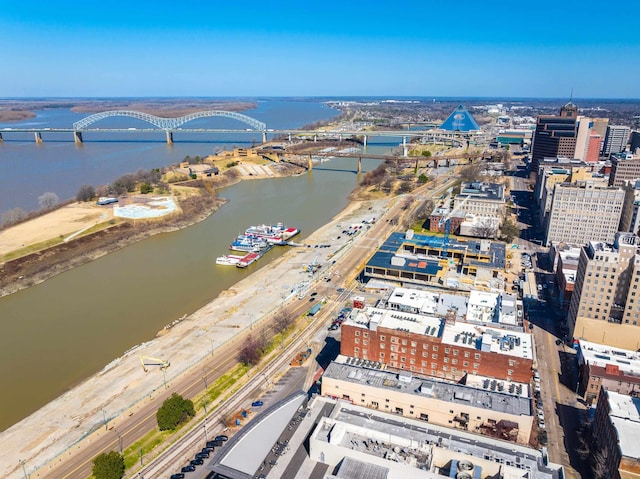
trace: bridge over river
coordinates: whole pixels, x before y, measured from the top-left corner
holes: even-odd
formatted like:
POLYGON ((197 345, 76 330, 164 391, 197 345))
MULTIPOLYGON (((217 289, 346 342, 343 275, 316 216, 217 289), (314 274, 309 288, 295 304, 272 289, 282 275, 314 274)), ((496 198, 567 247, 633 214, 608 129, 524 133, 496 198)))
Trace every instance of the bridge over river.
POLYGON ((476 136, 476 132, 453 132, 434 129, 438 123, 424 123, 425 130, 347 130, 341 129, 333 130, 269 129, 265 123, 241 113, 215 110, 197 112, 176 118, 167 118, 130 110, 116 110, 96 113, 74 123, 71 128, 5 128, 0 131, 0 142, 14 134, 27 133, 33 134, 37 144, 44 141, 43 135, 70 134, 78 145, 84 142, 83 134, 133 133, 148 134, 164 133, 168 144, 174 143, 174 134, 261 134, 263 143, 267 141, 267 137, 288 136, 290 141, 294 135, 313 136, 314 141, 319 138, 326 137, 336 138, 357 137, 361 138, 365 147, 369 137, 402 137, 404 157, 408 155, 407 140, 413 138, 422 138, 433 141, 448 141, 454 144, 463 144, 476 136), (247 126, 239 129, 183 128, 185 124, 193 120, 210 117, 220 117, 234 120, 247 126), (96 122, 113 117, 129 117, 149 123, 151 126, 147 128, 100 128, 93 126, 96 122))

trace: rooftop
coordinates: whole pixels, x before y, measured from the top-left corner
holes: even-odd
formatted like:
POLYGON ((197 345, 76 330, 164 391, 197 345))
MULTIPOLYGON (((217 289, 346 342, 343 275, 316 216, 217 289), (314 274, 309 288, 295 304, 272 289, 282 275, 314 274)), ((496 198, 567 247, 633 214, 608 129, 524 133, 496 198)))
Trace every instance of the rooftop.
POLYGON ((617 366, 618 370, 630 374, 640 375, 640 352, 628 350, 591 342, 580 339, 578 353, 591 365, 606 368, 608 364, 617 366))
POLYGON ((460 322, 453 324, 446 325, 442 334, 442 344, 457 345, 486 352, 490 352, 528 359, 533 359, 533 348, 531 335, 528 333, 513 331, 509 331, 483 326, 460 322))
MULTIPOLYGON (((384 467, 388 472, 385 477, 389 479, 423 478, 430 479, 449 477, 452 466, 454 475, 457 469, 464 470, 476 469, 484 477, 555 479, 563 477, 562 467, 554 464, 545 465, 545 459, 540 451, 511 443, 393 415, 317 396, 312 407, 318 407, 325 402, 336 404, 330 415, 321 419, 310 437, 311 458, 326 457, 325 462, 332 460, 338 463, 346 457, 354 458, 365 463, 384 467)), ((360 475, 345 475, 340 477, 352 479, 361 477, 360 475)))
POLYGON ((621 394, 611 391, 607 391, 607 394, 610 411, 609 415, 612 422, 617 431, 620 449, 623 456, 635 458, 640 458, 640 443, 638 439, 640 436, 640 399, 621 394))
POLYGON ((397 373, 379 369, 372 369, 346 364, 331 362, 323 374, 323 378, 329 378, 386 390, 390 390, 425 398, 430 398, 456 404, 494 410, 501 413, 519 416, 528 416, 532 415, 530 398, 497 391, 497 389, 489 387, 480 389, 460 384, 416 377, 407 372, 397 373))
POLYGON ((504 186, 500 184, 480 182, 467 182, 461 184, 460 194, 455 197, 458 198, 465 198, 465 197, 490 200, 499 201, 504 201, 504 186))
MULTIPOLYGON (((472 259, 467 258, 466 262, 474 266, 505 269, 505 244, 501 242, 485 240, 479 240, 467 238, 463 239, 450 235, 449 237, 448 252, 456 251, 462 253, 482 253, 488 257, 489 262, 482 262, 472 259)), ((380 248, 378 252, 387 251, 393 253, 400 252, 404 244, 409 244, 421 247, 431 248, 439 251, 443 249, 444 243, 444 236, 437 233, 427 232, 418 234, 414 233, 411 239, 407 239, 405 233, 399 232, 394 232, 387 239, 380 248)))
POLYGON ((392 330, 404 331, 427 336, 436 337, 440 336, 443 323, 442 319, 430 316, 371 307, 367 307, 366 309, 354 310, 349 318, 344 324, 366 327, 370 329, 384 328, 392 330))

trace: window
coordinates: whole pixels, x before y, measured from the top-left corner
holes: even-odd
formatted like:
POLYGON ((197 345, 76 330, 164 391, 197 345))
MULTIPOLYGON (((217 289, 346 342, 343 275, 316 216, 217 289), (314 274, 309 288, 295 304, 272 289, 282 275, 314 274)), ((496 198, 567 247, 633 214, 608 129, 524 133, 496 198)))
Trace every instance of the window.
POLYGON ((475 359, 478 360, 480 359, 480 354, 478 353, 475 354, 475 359))
POLYGON ((414 341, 411 342, 411 347, 415 348, 417 345, 418 344, 414 341))
POLYGON ((357 331, 355 331, 355 336, 360 336, 360 331, 355 330, 357 331))
POLYGON ((402 341, 402 345, 406 346, 407 344, 407 340, 403 339, 402 341))
POLYGON ((513 360, 509 360, 508 363, 509 366, 512 367, 515 365, 515 361, 513 360))
POLYGON ((449 348, 445 348, 445 354, 449 354, 450 353, 450 349, 449 348))
POLYGON ((380 341, 385 341, 386 337, 383 335, 380 336, 380 341))
POLYGON ((368 338, 368 332, 364 332, 363 335, 363 337, 368 338))
POLYGON ((438 357, 438 355, 436 354, 432 354, 432 359, 437 359, 438 357))
POLYGON ((438 346, 433 346, 433 351, 438 351, 438 346))
POLYGON ((355 340, 355 344, 359 344, 360 342, 360 341, 357 337, 355 340))

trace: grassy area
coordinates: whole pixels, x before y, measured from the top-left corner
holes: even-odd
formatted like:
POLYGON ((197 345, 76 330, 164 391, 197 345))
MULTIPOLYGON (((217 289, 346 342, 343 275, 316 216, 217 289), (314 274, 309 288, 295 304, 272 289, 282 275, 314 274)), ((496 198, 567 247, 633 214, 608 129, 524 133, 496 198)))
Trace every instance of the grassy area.
POLYGON ((63 237, 62 236, 50 239, 37 243, 19 249, 6 254, 3 258, 3 261, 8 261, 16 259, 57 245, 63 243, 63 237))

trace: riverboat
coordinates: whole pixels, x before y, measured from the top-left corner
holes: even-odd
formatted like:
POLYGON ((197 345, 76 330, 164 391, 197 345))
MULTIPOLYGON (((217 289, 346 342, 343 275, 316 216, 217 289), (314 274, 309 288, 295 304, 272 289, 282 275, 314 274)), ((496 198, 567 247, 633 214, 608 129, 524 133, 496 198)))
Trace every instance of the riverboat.
POLYGON ((241 268, 245 268, 254 262, 260 257, 260 253, 249 253, 239 261, 236 265, 236 267, 241 268))
POLYGON ((264 238, 260 238, 254 235, 240 235, 233 241, 229 247, 229 249, 234 251, 249 252, 258 252, 265 248, 269 244, 264 238))
POLYGON ((280 222, 275 225, 265 225, 251 226, 245 231, 245 235, 253 235, 259 238, 265 239, 268 243, 281 245, 286 243, 287 240, 299 233, 299 229, 292 227, 288 227, 280 222))
POLYGON ((237 265, 240 260, 244 258, 244 256, 234 255, 225 255, 221 256, 216 259, 216 264, 220 265, 224 265, 233 266, 237 265))

